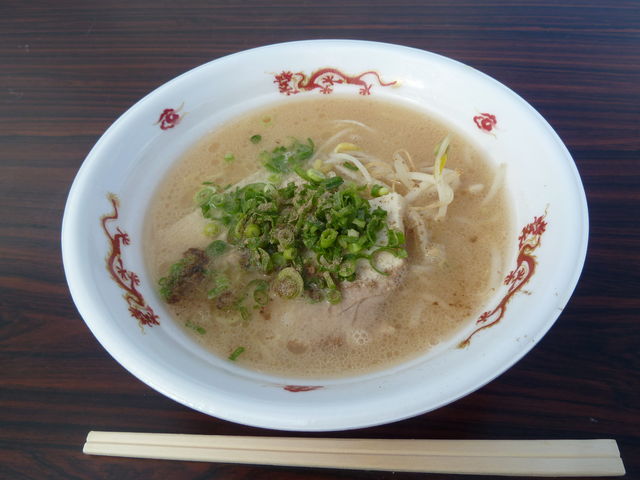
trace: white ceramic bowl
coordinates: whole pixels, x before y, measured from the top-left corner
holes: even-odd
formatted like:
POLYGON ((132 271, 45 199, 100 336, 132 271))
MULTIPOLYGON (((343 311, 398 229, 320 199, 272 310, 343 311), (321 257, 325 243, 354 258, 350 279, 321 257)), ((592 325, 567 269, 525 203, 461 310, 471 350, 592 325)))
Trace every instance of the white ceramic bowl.
POLYGON ((248 425, 287 430, 318 431, 347 429, 391 422, 433 410, 474 391, 510 367, 536 344, 558 317, 574 289, 585 258, 588 235, 587 207, 582 184, 571 156, 551 127, 532 107, 505 86, 472 68, 432 53, 394 45, 360 41, 326 40, 272 45, 231 55, 198 67, 165 84, 134 105, 112 125, 93 148, 80 169, 69 194, 62 229, 62 250, 67 281, 77 308, 94 335, 118 362, 149 386, 183 404, 207 414, 248 425), (283 378, 251 372, 203 350, 172 321, 158 297, 144 263, 142 242, 144 217, 157 183, 182 152, 211 128, 244 111, 272 102, 329 92, 322 80, 323 68, 333 68, 345 82, 331 88, 342 93, 372 95, 411 102, 419 108, 446 119, 497 162, 507 162, 507 180, 513 192, 519 237, 514 234, 513 272, 483 311, 489 312, 452 340, 419 358, 377 373, 333 380, 283 378), (396 82, 395 89, 384 84, 396 82))

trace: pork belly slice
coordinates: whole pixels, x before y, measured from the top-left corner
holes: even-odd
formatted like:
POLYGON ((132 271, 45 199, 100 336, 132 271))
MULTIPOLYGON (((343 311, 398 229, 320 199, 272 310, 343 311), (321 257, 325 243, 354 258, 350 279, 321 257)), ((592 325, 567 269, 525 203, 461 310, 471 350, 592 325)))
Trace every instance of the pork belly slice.
MULTIPOLYGON (((381 306, 401 284, 408 268, 407 260, 399 258, 387 252, 382 252, 376 256, 376 265, 389 275, 382 275, 374 270, 366 260, 360 260, 357 266, 356 281, 342 283, 343 300, 338 304, 332 305, 327 302, 311 303, 307 299, 286 300, 275 298, 268 306, 270 321, 282 322, 290 334, 280 340, 284 349, 296 344, 298 350, 303 351, 331 340, 339 343, 344 342, 354 345, 363 345, 377 337, 393 333, 394 327, 390 325, 388 319, 380 318, 379 311, 381 306)), ((400 195, 393 193, 369 201, 372 207, 381 207, 388 212, 387 221, 390 228, 404 232, 404 217, 406 206, 404 198, 400 195)), ((378 244, 383 245, 387 243, 386 231, 380 234, 378 244)))

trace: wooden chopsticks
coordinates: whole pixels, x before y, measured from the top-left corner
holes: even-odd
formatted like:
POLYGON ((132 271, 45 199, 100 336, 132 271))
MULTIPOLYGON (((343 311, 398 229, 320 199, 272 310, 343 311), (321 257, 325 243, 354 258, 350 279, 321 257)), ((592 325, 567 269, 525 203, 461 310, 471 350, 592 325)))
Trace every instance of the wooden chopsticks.
POLYGON ((268 465, 441 473, 529 476, 613 476, 624 475, 625 471, 616 442, 609 439, 585 440, 431 440, 310 438, 159 434, 91 431, 82 450, 85 454, 145 458, 268 465))

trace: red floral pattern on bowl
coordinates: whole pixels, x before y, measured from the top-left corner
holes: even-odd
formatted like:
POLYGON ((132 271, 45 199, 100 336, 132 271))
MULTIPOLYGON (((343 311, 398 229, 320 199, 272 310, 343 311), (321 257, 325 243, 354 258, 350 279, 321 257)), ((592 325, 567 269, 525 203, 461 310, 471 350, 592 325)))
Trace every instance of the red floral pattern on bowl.
POLYGON ((505 295, 494 309, 483 312, 476 322, 479 326, 464 340, 459 344, 459 348, 468 346, 472 337, 482 330, 495 325, 501 321, 505 316, 508 302, 514 297, 531 278, 534 275, 536 267, 536 260, 533 253, 541 244, 541 239, 543 234, 547 228, 547 223, 545 220, 547 213, 541 216, 533 218, 535 219, 523 228, 519 237, 518 236, 519 248, 516 263, 516 268, 509 272, 504 280, 504 284, 509 287, 505 295))
POLYGON ((109 241, 109 250, 106 259, 106 265, 111 277, 120 288, 124 290, 123 296, 128 305, 129 312, 139 322, 140 326, 148 326, 159 325, 158 317, 137 288, 140 284, 140 278, 138 274, 126 268, 122 256, 122 248, 130 244, 129 235, 118 227, 113 231, 109 228, 109 223, 118 219, 119 213, 119 200, 115 194, 110 193, 107 197, 113 208, 112 212, 101 217, 101 225, 109 241))
POLYGON ((495 115, 488 113, 481 113, 481 114, 474 116, 473 119, 474 122, 479 129, 489 133, 497 126, 497 120, 495 115))
POLYGON ((162 130, 167 130, 173 128, 180 123, 181 117, 179 113, 180 109, 166 108, 161 113, 157 121, 156 120, 156 125, 160 124, 159 125, 162 130))
POLYGON ((274 83, 278 85, 279 92, 287 95, 294 95, 304 91, 311 91, 316 89, 323 94, 329 94, 333 92, 336 85, 347 84, 356 85, 360 87, 358 91, 360 95, 371 95, 371 90, 373 83, 366 81, 365 77, 375 82, 384 87, 397 85, 397 81, 388 82, 384 82, 376 71, 367 71, 357 75, 349 75, 336 68, 323 68, 315 71, 309 76, 302 72, 283 71, 275 77, 274 83))

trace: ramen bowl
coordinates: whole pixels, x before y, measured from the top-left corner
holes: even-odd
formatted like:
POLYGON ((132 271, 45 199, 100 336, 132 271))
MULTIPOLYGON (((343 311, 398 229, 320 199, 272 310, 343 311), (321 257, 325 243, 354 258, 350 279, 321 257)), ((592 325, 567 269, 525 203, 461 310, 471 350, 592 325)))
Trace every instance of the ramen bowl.
POLYGON ((549 124, 517 94, 473 68, 436 54, 400 46, 362 41, 327 40, 288 43, 263 47, 221 58, 194 69, 161 86, 130 108, 107 130, 83 162, 69 194, 61 230, 64 267, 72 297, 83 319, 104 348, 127 370, 155 390, 197 411, 241 424, 283 430, 320 431, 351 429, 396 421, 431 411, 473 392, 512 366, 539 341, 560 315, 578 281, 586 253, 588 233, 587 205, 581 181, 571 156, 549 124), (245 112, 270 104, 303 97, 341 94, 371 96, 404 103, 447 122, 494 162, 507 164, 506 180, 512 199, 516 227, 508 272, 496 293, 457 335, 419 356, 383 370, 338 378, 291 378, 252 371, 204 349, 175 323, 159 296, 145 262, 144 225, 149 206, 160 183, 177 159, 206 132, 245 112))

